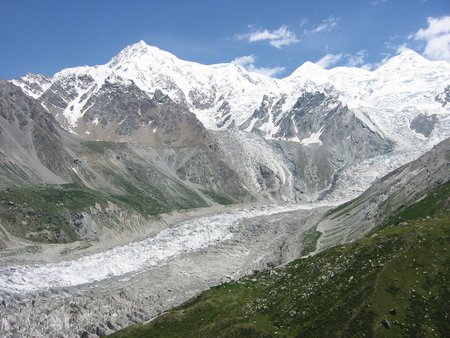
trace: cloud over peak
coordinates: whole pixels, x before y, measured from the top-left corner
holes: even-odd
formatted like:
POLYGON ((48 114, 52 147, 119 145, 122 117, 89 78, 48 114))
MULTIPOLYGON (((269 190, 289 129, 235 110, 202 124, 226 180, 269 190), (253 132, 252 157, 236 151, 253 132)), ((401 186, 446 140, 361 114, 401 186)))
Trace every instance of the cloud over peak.
POLYGON ((238 65, 249 71, 254 72, 255 72, 266 75, 266 76, 273 77, 283 72, 286 69, 283 67, 275 67, 271 68, 265 67, 256 67, 255 64, 256 60, 256 56, 254 55, 248 55, 244 56, 238 57, 231 61, 231 63, 238 65))
POLYGON ((325 55, 314 63, 324 68, 332 68, 340 63, 345 66, 352 67, 357 67, 368 70, 372 69, 373 65, 369 63, 366 63, 366 59, 368 55, 367 50, 360 50, 354 54, 346 53, 341 53, 335 54, 329 53, 325 55))
POLYGON ((414 34, 409 37, 418 40, 425 41, 424 55, 432 60, 444 60, 450 62, 450 15, 438 18, 428 17, 427 19, 428 27, 420 29, 414 34))
POLYGON ((343 57, 343 54, 341 53, 335 54, 329 53, 325 55, 316 62, 314 63, 316 64, 323 68, 327 68, 331 67, 335 65, 341 61, 343 57))
POLYGON ((246 40, 250 42, 267 41, 273 46, 279 49, 286 46, 300 42, 295 33, 291 31, 284 24, 277 29, 271 31, 266 29, 262 30, 258 30, 248 33, 240 34, 235 37, 239 40, 246 40))

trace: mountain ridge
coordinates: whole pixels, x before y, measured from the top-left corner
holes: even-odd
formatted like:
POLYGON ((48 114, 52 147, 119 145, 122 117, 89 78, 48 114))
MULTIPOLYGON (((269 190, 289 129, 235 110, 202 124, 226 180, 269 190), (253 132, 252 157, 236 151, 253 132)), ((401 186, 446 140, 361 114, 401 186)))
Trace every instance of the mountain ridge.
MULTIPOLYGON (((63 261, 66 254, 78 257, 101 248, 110 248, 116 244, 155 235, 174 223, 165 223, 165 217, 177 217, 189 210, 204 207, 213 213, 221 205, 249 205, 249 213, 261 203, 271 214, 277 202, 307 209, 245 220, 230 229, 230 234, 241 235, 230 243, 231 255, 217 242, 210 249, 195 254, 200 260, 175 274, 176 285, 180 280, 180 272, 199 267, 198 273, 214 273, 215 257, 239 258, 226 260, 233 276, 283 263, 292 255, 316 253, 336 244, 357 240, 377 228, 390 216, 400 220, 395 212, 408 213, 413 203, 449 179, 450 73, 448 64, 430 62, 413 53, 405 52, 373 72, 346 68, 323 69, 311 63, 304 64, 294 76, 279 80, 258 75, 232 63, 207 66, 183 61, 168 53, 140 42, 125 49, 105 65, 65 69, 50 78, 32 74, 11 82, 0 82, 0 259, 35 251, 38 258, 53 249, 53 258, 63 261), (360 197, 325 214, 325 210, 358 195, 370 186, 360 197), (237 260, 245 265, 236 271, 237 260), (49 243, 58 243, 56 252, 49 243), (255 243, 252 256, 246 255, 255 243)), ((17 298, 12 306, 4 307, 14 319, 0 322, 7 330, 26 329, 31 317, 37 333, 42 329, 40 317, 52 312, 52 330, 58 330, 62 318, 77 317, 74 326, 68 322, 66 329, 84 336, 90 332, 99 335, 110 315, 109 308, 122 317, 120 326, 149 318, 177 300, 163 272, 160 284, 139 273, 136 281, 141 291, 151 292, 150 283, 162 288, 148 311, 132 317, 128 311, 149 298, 132 287, 116 289, 103 299, 102 292, 87 298, 78 288, 67 296, 71 304, 90 304, 79 312, 67 311, 65 295, 42 312, 17 298), (122 299, 117 294, 129 298, 124 308, 122 299)), ((199 232, 195 225, 186 233, 201 238, 210 238, 210 233, 199 232)), ((191 295, 207 284, 195 282, 191 295)), ((185 252, 176 258, 185 266, 185 252)), ((223 225, 220 214, 216 220, 219 228, 223 225)), ((286 318, 295 316, 288 312, 286 318)))
MULTIPOLYGON (((113 77, 117 82, 131 80, 142 90, 150 95, 159 89, 176 102, 185 104, 188 109, 194 113, 207 129, 224 129, 242 126, 251 116, 261 103, 265 95, 278 101, 285 96, 280 108, 283 116, 290 110, 299 96, 306 91, 328 91, 335 92, 343 103, 354 109, 361 120, 369 125, 374 124, 381 130, 387 129, 383 119, 373 120, 369 124, 367 116, 380 115, 379 109, 373 112, 374 107, 380 104, 388 105, 388 109, 404 109, 409 107, 398 103, 410 95, 413 89, 420 94, 414 103, 419 108, 408 114, 413 117, 417 115, 419 110, 437 110, 447 126, 448 111, 433 99, 443 92, 446 85, 450 83, 450 64, 443 61, 429 61, 411 50, 407 50, 391 58, 378 68, 372 71, 351 67, 338 67, 328 70, 310 62, 306 62, 285 78, 277 79, 246 70, 241 66, 230 63, 207 65, 181 60, 174 55, 140 41, 125 48, 104 65, 75 67, 63 70, 48 78, 27 75, 12 81, 30 95, 39 98, 51 87, 48 81, 61 83, 77 95, 65 99, 66 103, 55 115, 63 126, 73 127, 81 115, 88 109, 86 98, 96 92, 107 79, 113 77), (78 86, 73 84, 75 80, 84 76, 90 77, 78 86), (396 93, 394 98, 389 91, 396 93), (398 78, 397 73, 402 75, 398 78)), ((270 112, 270 119, 264 123, 260 129, 270 138, 276 138, 277 129, 274 125, 274 113, 270 112)), ((393 122, 395 117, 389 115, 388 122, 393 122)), ((388 133, 391 138, 397 133, 388 133)))
MULTIPOLYGON (((313 193, 328 190, 334 186, 349 188, 354 177, 362 177, 361 181, 352 184, 361 192, 377 177, 421 155, 450 134, 450 109, 448 91, 450 87, 450 63, 429 61, 412 51, 404 51, 373 71, 356 68, 340 67, 326 70, 308 61, 284 79, 273 79, 261 74, 246 71, 243 67, 233 64, 204 65, 182 60, 169 53, 140 41, 125 48, 104 65, 69 68, 59 72, 51 78, 30 74, 13 82, 41 103, 63 128, 89 141, 128 142, 146 144, 155 147, 187 146, 201 143, 211 131, 243 131, 235 141, 240 144, 251 139, 245 133, 256 133, 268 143, 276 144, 303 175, 310 176, 308 185, 313 193), (126 97, 127 105, 122 102, 126 97)), ((258 163, 264 162, 262 151, 258 163)), ((272 172, 278 164, 270 165, 272 172)))

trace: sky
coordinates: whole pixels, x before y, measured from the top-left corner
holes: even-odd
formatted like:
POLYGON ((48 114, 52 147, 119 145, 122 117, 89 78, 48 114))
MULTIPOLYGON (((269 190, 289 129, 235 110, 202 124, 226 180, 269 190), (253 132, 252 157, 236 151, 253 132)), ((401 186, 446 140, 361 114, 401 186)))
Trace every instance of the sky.
POLYGON ((325 68, 337 66, 354 66, 372 70, 407 47, 430 59, 450 61, 450 0, 346 0, 334 1, 312 0, 281 0, 277 1, 255 0, 148 0, 0 0, 0 78, 9 79, 21 76, 28 72, 52 75, 62 69, 76 66, 104 64, 126 46, 143 40, 148 44, 170 52, 182 59, 207 64, 234 62, 252 71, 260 72, 273 77, 286 77, 306 61, 314 62, 325 68))

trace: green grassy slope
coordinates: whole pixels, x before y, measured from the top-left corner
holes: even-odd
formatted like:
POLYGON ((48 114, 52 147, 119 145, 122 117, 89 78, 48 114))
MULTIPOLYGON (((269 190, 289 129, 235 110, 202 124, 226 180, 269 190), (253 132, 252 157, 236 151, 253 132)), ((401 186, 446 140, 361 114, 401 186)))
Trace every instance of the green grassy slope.
MULTIPOLYGON (((163 155, 156 156, 161 163, 153 159, 155 151, 148 148, 120 142, 98 141, 85 141, 80 144, 72 139, 70 152, 61 155, 57 150, 46 153, 44 147, 40 156, 46 160, 45 164, 67 182, 73 182, 65 184, 46 184, 39 179, 39 175, 33 176, 33 167, 29 170, 8 162, 0 163, 0 229, 16 237, 40 243, 65 243, 81 240, 94 240, 96 235, 88 236, 84 235, 86 226, 76 226, 82 212, 88 216, 96 215, 95 223, 101 228, 104 226, 121 231, 120 221, 114 213, 98 214, 98 209, 104 211, 110 203, 125 213, 137 215, 143 220, 157 217, 162 214, 176 211, 207 207, 215 203, 226 205, 245 202, 253 200, 253 196, 243 188, 236 173, 229 168, 206 146, 191 151, 200 151, 201 159, 208 161, 207 165, 198 167, 196 162, 186 169, 183 177, 178 177, 164 166, 163 155), (220 173, 216 176, 210 174, 218 167, 220 173)), ((188 156, 179 150, 171 149, 167 165, 178 166, 176 158, 188 156)), ((8 247, 9 237, 0 233, 0 250, 8 247)))
POLYGON ((137 325, 115 333, 113 337, 271 337, 275 336, 300 337, 448 337, 450 333, 450 238, 449 184, 439 187, 423 200, 391 217, 388 223, 373 235, 353 243, 331 248, 309 258, 296 260, 285 266, 271 271, 264 271, 235 282, 221 285, 204 292, 196 299, 157 318, 145 325, 137 325))
MULTIPOLYGON (((27 238, 36 242, 51 243, 62 243, 74 241, 79 239, 73 224, 75 218, 82 212, 90 212, 90 208, 98 206, 104 210, 109 202, 124 210, 137 211, 145 217, 156 215, 174 210, 201 207, 207 205, 198 194, 187 190, 182 191, 185 197, 171 198, 164 196, 156 188, 151 191, 147 184, 145 194, 130 184, 130 188, 122 196, 91 189, 78 184, 64 184, 62 185, 52 185, 13 187, 0 191, 0 221, 7 225, 11 234, 22 238, 27 234, 33 234, 27 238)), ((127 183, 124 179, 123 187, 127 183)), ((180 190, 185 187, 180 186, 180 190)))

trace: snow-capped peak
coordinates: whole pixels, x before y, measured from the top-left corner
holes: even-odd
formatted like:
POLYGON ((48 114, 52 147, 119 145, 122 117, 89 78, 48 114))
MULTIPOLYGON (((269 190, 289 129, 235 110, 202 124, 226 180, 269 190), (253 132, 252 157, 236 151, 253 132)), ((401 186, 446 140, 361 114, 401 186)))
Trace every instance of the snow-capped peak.
POLYGON ((304 63, 293 72, 290 76, 297 75, 308 77, 312 75, 324 73, 326 70, 320 66, 315 63, 308 61, 304 63))
POLYGON ((69 126, 75 126, 86 110, 89 97, 94 96, 106 81, 115 81, 122 84, 133 83, 151 97, 158 89, 173 100, 187 106, 208 129, 222 129, 240 126, 249 120, 254 121, 244 129, 253 128, 258 118, 251 117, 261 106, 264 100, 271 103, 265 108, 269 109, 278 102, 276 119, 269 110, 262 127, 267 133, 267 137, 275 137, 277 130, 277 124, 285 113, 291 110, 302 93, 320 91, 330 93, 354 111, 357 116, 374 130, 396 130, 385 134, 395 139, 399 132, 397 128, 409 129, 409 123, 418 113, 449 115, 449 105, 444 108, 435 99, 450 82, 450 64, 442 61, 430 61, 411 50, 406 50, 390 59, 377 69, 372 71, 353 67, 338 67, 331 69, 325 69, 311 62, 306 62, 284 79, 276 79, 260 74, 248 71, 242 67, 232 63, 206 65, 182 60, 170 53, 149 45, 142 40, 123 49, 105 65, 77 67, 63 70, 50 79, 35 77, 29 75, 14 81, 32 96, 38 98, 55 84, 55 91, 62 86, 66 92, 63 96, 68 106, 58 115, 66 118, 69 126), (401 117, 402 123, 394 122, 401 117), (388 125, 395 124, 395 129, 388 125))
POLYGON ((128 46, 123 49, 118 55, 114 56, 108 64, 112 68, 116 68, 122 65, 127 64, 134 62, 139 62, 140 60, 160 62, 163 60, 179 60, 176 56, 168 52, 162 50, 157 47, 148 45, 142 40, 137 43, 128 46))
POLYGON ((410 65, 413 64, 421 63, 425 62, 429 62, 428 60, 413 50, 411 49, 405 49, 398 54, 390 58, 387 64, 400 63, 406 63, 410 65))
POLYGON ((27 73, 22 77, 18 79, 11 81, 16 85, 22 88, 23 91, 28 95, 34 98, 38 98, 51 86, 52 79, 46 75, 40 74, 27 73))

